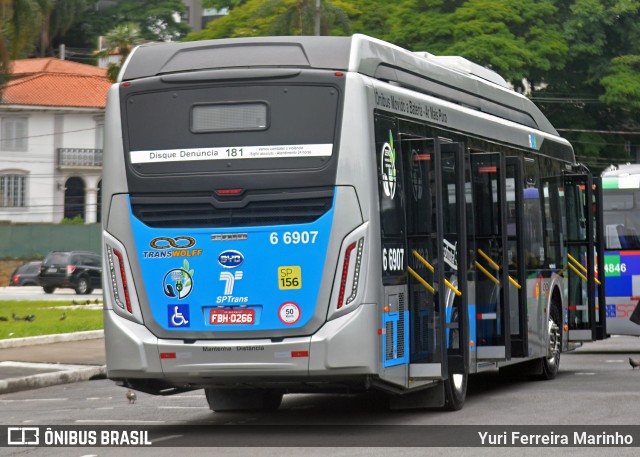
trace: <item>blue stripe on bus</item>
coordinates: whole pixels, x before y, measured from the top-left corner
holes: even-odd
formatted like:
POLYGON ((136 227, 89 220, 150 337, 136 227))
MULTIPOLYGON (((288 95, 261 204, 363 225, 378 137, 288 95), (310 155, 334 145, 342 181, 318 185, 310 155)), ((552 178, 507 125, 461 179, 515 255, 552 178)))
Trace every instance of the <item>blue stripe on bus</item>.
POLYGON ((136 286, 145 290, 154 320, 163 328, 172 331, 234 331, 273 330, 304 327, 313 317, 319 293, 334 213, 333 208, 317 220, 307 224, 216 229, 206 228, 151 228, 130 213, 132 228, 144 284, 136 286))
POLYGON ((616 277, 612 276, 607 276, 605 284, 606 290, 606 297, 612 297, 631 296, 633 295, 632 284, 632 276, 620 276, 616 277))
POLYGON ((410 347, 410 340, 409 335, 410 331, 409 318, 409 311, 403 311, 402 316, 400 312, 383 314, 383 328, 387 329, 387 323, 391 323, 392 330, 393 334, 391 339, 388 339, 386 334, 382 339, 383 368, 409 363, 410 347), (404 340, 400 342, 398 338, 399 334, 403 335, 404 340), (387 348, 388 341, 392 344, 392 348, 387 348), (401 322, 404 325, 403 331, 400 331, 401 322), (403 316, 403 322, 399 319, 403 316))
POLYGON ((472 345, 470 345, 470 351, 472 352, 476 351, 477 342, 476 339, 476 304, 468 304, 469 326, 469 341, 475 343, 472 345))
POLYGON ((625 264, 626 268, 624 274, 629 275, 640 275, 640 251, 631 251, 629 252, 620 252, 620 262, 625 264))

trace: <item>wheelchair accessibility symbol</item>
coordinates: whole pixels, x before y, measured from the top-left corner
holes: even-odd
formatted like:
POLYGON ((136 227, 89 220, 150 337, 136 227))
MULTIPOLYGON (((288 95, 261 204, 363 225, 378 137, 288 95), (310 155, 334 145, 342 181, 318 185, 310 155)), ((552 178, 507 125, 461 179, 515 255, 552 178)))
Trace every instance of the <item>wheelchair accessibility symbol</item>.
POLYGON ((190 327, 189 305, 168 305, 168 325, 170 328, 185 327, 190 327))

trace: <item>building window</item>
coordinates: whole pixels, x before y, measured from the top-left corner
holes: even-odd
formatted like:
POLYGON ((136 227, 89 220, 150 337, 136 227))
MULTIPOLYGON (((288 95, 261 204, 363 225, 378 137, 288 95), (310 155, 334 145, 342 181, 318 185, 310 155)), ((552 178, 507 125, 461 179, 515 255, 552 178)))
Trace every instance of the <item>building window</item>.
POLYGON ((9 207, 26 207, 26 184, 27 178, 25 175, 9 174, 0 174, 0 208, 9 207))
POLYGON ((6 117, 2 119, 1 143, 1 150, 16 151, 27 151, 28 138, 27 123, 27 118, 17 117, 6 117))
POLYGON ((85 182, 79 177, 70 177, 65 184, 64 207, 64 218, 68 219, 72 219, 79 217, 85 220, 85 182))

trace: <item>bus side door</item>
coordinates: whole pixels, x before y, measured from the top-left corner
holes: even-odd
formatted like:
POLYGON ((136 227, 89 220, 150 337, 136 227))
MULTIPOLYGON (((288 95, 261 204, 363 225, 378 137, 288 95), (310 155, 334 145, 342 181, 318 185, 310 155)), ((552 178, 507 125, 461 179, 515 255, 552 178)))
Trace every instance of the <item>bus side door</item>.
POLYGON ((475 287, 476 348, 477 360, 509 360, 511 356, 511 343, 507 246, 506 199, 506 166, 504 156, 499 153, 483 153, 470 154, 472 196, 473 230, 470 234, 469 245, 471 252, 471 266, 475 287))
POLYGON ((568 283, 568 324, 569 330, 568 337, 569 341, 591 341, 597 339, 598 333, 597 328, 603 325, 598 301, 596 297, 596 289, 603 283, 596 276, 596 247, 602 243, 596 243, 600 236, 595 228, 602 225, 593 214, 593 205, 597 202, 594 192, 595 188, 592 177, 587 174, 567 174, 563 176, 564 184, 564 194, 566 213, 567 234, 564 245, 566 252, 566 263, 563 267, 564 275, 568 283))
POLYGON ((437 240, 443 246, 443 257, 441 265, 444 273, 443 283, 440 287, 443 295, 445 310, 445 334, 448 372, 449 376, 469 372, 469 346, 470 336, 468 306, 469 293, 467 283, 467 260, 466 185, 466 170, 464 159, 464 144, 439 138, 436 144, 440 152, 441 162, 442 236, 437 240))
POLYGON ((405 121, 401 126, 401 150, 404 178, 407 238, 407 270, 410 324, 410 356, 409 377, 412 383, 433 379, 445 379, 453 373, 468 373, 469 343, 468 313, 466 303, 466 240, 464 168, 464 148, 462 144, 441 138, 428 138, 420 135, 420 126, 405 121))
POLYGON ((596 340, 602 340, 607 338, 606 317, 607 317, 606 306, 605 275, 605 258, 604 254, 605 246, 605 235, 603 207, 603 185, 601 177, 593 177, 593 199, 591 207, 591 213, 594 225, 595 261, 598 281, 596 283, 596 297, 597 301, 596 310, 596 340))
POLYGON ((524 217, 524 189, 523 164, 521 157, 506 157, 506 203, 507 235, 507 248, 509 283, 509 305, 511 340, 511 357, 528 357, 528 319, 526 295, 525 248, 525 232, 522 228, 524 217))
POLYGON ((413 382, 432 379, 443 379, 447 372, 447 359, 444 355, 446 344, 446 330, 445 295, 442 285, 444 280, 442 232, 442 172, 442 159, 439 153, 437 139, 424 137, 423 126, 403 121, 401 127, 402 135, 401 149, 405 181, 406 221, 407 239, 406 243, 408 295, 410 330, 410 356, 409 377, 413 382))

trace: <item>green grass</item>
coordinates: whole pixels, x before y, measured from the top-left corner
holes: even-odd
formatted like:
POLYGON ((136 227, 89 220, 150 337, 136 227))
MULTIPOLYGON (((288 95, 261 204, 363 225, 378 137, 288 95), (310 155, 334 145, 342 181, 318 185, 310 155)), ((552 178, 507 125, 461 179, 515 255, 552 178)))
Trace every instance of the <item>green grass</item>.
POLYGON ((74 306, 74 309, 67 308, 71 304, 66 302, 46 301, 0 301, 0 339, 15 338, 43 335, 103 329, 103 318, 101 304, 99 309, 91 309, 85 306, 74 306), (36 317, 33 321, 15 320, 13 314, 21 318, 32 315, 36 317), (61 320, 62 315, 67 316, 61 320))

